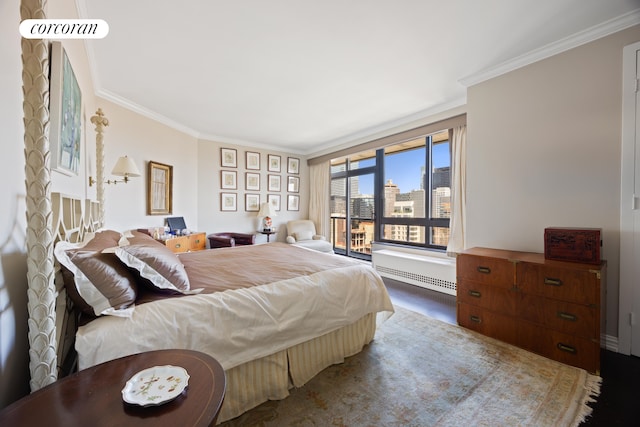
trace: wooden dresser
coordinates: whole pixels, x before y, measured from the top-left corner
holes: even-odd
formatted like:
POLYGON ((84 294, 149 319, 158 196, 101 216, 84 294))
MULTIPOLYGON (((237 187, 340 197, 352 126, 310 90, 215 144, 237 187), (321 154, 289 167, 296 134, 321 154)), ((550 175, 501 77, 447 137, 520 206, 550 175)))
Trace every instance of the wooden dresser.
POLYGON ((600 336, 605 330, 606 260, 597 265, 547 260, 543 254, 481 248, 472 248, 461 253, 457 258, 457 321, 462 326, 561 362, 582 368, 592 373, 600 374, 600 336))
POLYGON ((206 233, 197 232, 183 236, 177 236, 166 239, 157 240, 164 244, 174 252, 178 253, 202 250, 206 249, 206 233))

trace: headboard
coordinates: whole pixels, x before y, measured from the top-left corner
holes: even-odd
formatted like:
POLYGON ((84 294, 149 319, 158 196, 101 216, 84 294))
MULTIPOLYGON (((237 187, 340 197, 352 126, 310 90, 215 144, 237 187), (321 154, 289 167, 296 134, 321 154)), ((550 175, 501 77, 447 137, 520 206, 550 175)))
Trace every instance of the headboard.
MULTIPOLYGON (((57 193, 51 193, 52 203, 54 242, 63 241, 74 243, 83 241, 102 227, 99 212, 100 206, 98 202, 57 193)), ((60 265, 54 260, 56 299, 55 319, 56 333, 57 377, 65 376, 74 370, 77 362, 74 349, 75 333, 77 329, 77 315, 64 287, 60 265)))

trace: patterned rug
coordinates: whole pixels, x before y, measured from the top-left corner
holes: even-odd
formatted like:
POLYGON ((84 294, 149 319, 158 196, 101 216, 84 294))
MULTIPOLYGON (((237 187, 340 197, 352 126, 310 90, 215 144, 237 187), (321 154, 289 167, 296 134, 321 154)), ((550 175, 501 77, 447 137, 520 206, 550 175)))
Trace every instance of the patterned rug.
POLYGON ((238 426, 519 426, 577 426, 592 410, 587 404, 599 394, 601 378, 589 374, 585 371, 556 362, 462 328, 439 321, 396 306, 396 313, 379 328, 373 342, 360 353, 347 359, 345 363, 329 367, 301 388, 291 390, 290 396, 280 401, 269 401, 240 416, 221 425, 225 427, 238 426))

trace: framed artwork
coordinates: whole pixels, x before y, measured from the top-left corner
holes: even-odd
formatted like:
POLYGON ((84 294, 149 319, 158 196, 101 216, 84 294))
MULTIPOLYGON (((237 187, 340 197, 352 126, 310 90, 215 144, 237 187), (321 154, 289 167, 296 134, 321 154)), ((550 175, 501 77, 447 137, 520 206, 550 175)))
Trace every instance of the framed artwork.
POLYGON ((247 172, 245 176, 245 189, 251 191, 259 191, 260 189, 260 175, 259 173, 255 173, 247 172))
POLYGON ((270 172, 281 172, 281 157, 277 155, 268 154, 268 165, 267 170, 270 172))
POLYGON ((81 134, 82 121, 81 104, 82 100, 80 88, 75 75, 65 51, 60 42, 52 42, 50 96, 50 139, 51 167, 55 170, 67 175, 77 175, 80 165, 82 141, 81 134))
POLYGON ((300 159, 298 158, 288 157, 287 168, 287 172, 291 174, 299 174, 300 163, 300 159))
POLYGON ((278 194, 268 194, 267 199, 268 201, 276 211, 280 211, 281 209, 281 196, 278 194))
POLYGON ((299 191, 299 184, 300 180, 299 177, 291 176, 288 177, 287 187, 287 191, 289 192, 298 193, 299 191))
POLYGON ((229 193, 223 192, 220 193, 221 197, 221 206, 220 211, 237 211, 237 193, 229 193))
POLYGON ((251 194, 247 193, 246 195, 245 193, 245 210, 249 212, 258 212, 260 207, 260 195, 258 194, 251 194))
POLYGON ((278 192, 281 191, 281 179, 280 175, 275 175, 269 174, 268 177, 268 191, 278 192))
POLYGON ((221 178, 220 185, 221 189, 237 189, 237 175, 236 171, 221 170, 221 178))
POLYGON ((173 167, 170 165, 149 161, 148 164, 147 215, 163 215, 172 214, 172 189, 173 167))
POLYGON ((299 211, 299 196, 297 195, 293 195, 289 194, 287 197, 287 210, 292 211, 299 211))
POLYGON ((246 169, 251 170, 260 170, 260 153, 247 151, 246 154, 246 160, 245 158, 246 165, 246 169))
POLYGON ((221 166, 224 167, 233 167, 233 168, 237 167, 237 149, 221 148, 221 166))

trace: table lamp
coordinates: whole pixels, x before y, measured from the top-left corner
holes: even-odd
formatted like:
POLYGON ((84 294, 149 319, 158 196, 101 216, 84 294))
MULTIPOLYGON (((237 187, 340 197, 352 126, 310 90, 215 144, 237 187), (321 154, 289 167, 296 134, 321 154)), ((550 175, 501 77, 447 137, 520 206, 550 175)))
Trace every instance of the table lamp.
POLYGON ((261 206, 257 216, 263 217, 262 222, 262 227, 263 231, 267 232, 272 230, 272 218, 278 215, 272 204, 268 202, 261 203, 261 206))

